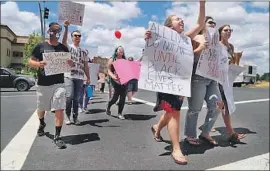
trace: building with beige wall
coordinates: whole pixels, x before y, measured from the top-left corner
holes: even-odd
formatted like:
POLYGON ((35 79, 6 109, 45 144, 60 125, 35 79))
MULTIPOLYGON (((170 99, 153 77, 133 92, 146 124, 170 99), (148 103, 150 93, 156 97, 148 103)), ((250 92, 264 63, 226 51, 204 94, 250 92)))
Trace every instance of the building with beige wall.
POLYGON ((1 25, 1 67, 8 67, 17 68, 21 69, 23 66, 23 58, 25 54, 24 50, 24 46, 27 42, 28 44, 29 37, 27 36, 19 36, 14 33, 7 25, 1 25))

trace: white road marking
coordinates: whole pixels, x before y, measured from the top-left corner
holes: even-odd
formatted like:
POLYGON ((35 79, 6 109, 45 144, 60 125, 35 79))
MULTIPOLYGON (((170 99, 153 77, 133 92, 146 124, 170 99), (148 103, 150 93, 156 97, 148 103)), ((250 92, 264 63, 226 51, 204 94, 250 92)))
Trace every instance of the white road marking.
POLYGON ((22 167, 34 141, 37 133, 37 131, 39 124, 37 115, 36 111, 35 111, 28 121, 25 124, 21 129, 13 138, 1 153, 1 170, 20 170, 22 167))
POLYGON ((264 154, 253 157, 238 161, 224 165, 209 169, 206 170, 269 170, 269 153, 265 153, 267 154, 264 154))
MULTIPOLYGON (((258 99, 254 100, 250 100, 242 101, 235 102, 235 104, 244 104, 251 103, 262 102, 269 101, 269 99, 258 99)), ((152 106, 154 107, 155 105, 155 103, 154 103, 140 99, 132 97, 134 98, 131 98, 135 101, 143 103, 147 105, 152 106)), ((186 105, 185 107, 181 107, 181 111, 182 110, 188 109, 188 108, 186 105)), ((206 105, 203 105, 203 107, 206 107, 206 105)))
MULTIPOLYGON (((33 113, 33 114, 18 133, 16 134, 6 147, 1 153, 1 170, 20 170, 22 167, 34 141, 37 133, 37 131, 39 124, 36 112, 33 113)), ((260 102, 269 101, 269 99, 259 99, 255 100, 241 101, 234 103, 236 104, 249 103, 260 102)), ((150 102, 136 98, 133 98, 133 100, 152 106, 155 106, 155 103, 150 102)), ((189 109, 186 107, 182 107, 182 109, 189 109)), ((21 95, 16 96, 17 97, 21 95)))
POLYGON ((3 97, 7 98, 16 97, 23 97, 36 96, 36 94, 29 95, 25 95, 23 94, 21 95, 17 95, 5 96, 1 96, 3 99, 3 97))

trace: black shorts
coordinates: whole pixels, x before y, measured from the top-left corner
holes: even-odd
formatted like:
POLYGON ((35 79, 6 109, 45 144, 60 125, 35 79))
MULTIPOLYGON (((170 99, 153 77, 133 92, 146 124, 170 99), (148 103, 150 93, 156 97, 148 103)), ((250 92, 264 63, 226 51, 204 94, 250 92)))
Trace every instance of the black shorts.
POLYGON ((137 92, 138 90, 138 80, 134 79, 132 81, 131 79, 128 83, 127 93, 128 92, 137 92))

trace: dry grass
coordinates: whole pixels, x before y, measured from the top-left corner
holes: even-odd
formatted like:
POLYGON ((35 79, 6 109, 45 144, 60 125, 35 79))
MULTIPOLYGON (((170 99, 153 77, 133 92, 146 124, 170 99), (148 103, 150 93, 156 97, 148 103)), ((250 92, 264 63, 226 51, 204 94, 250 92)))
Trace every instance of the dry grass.
POLYGON ((250 85, 248 85, 248 87, 253 88, 269 88, 269 81, 257 81, 256 84, 250 85))

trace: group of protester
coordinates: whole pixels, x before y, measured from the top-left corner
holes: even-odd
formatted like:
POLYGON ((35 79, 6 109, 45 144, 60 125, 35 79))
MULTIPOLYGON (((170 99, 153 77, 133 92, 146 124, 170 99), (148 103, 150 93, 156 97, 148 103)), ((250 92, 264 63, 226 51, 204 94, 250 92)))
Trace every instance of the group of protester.
MULTIPOLYGON (((45 111, 50 111, 55 114, 55 130, 54 143, 60 148, 66 148, 65 142, 61 139, 60 134, 64 119, 64 110, 66 114, 67 126, 73 122, 78 125, 80 123, 78 119, 79 109, 79 105, 86 110, 89 99, 85 97, 85 102, 83 103, 82 92, 87 93, 86 87, 91 83, 88 64, 89 60, 89 55, 87 50, 80 47, 81 33, 77 30, 71 32, 72 44, 67 44, 69 21, 64 22, 64 33, 62 43, 58 42, 62 28, 60 24, 54 22, 49 24, 49 28, 47 32, 49 35, 49 41, 38 44, 33 50, 32 56, 29 62, 30 66, 38 69, 37 96, 37 112, 40 122, 37 134, 40 136, 44 135, 44 129, 46 125, 44 119, 45 111), (50 52, 70 52, 73 59, 68 61, 71 68, 71 72, 47 76, 45 74, 44 67, 46 64, 43 60, 42 54, 50 52)), ((229 114, 228 107, 222 86, 215 81, 195 74, 196 68, 200 55, 204 49, 208 49, 208 44, 205 38, 205 34, 207 27, 216 28, 216 23, 213 18, 209 16, 205 16, 205 1, 200 1, 198 21, 195 26, 184 34, 192 40, 194 55, 194 64, 191 82, 191 97, 187 98, 188 102, 188 110, 186 115, 185 130, 186 141, 192 145, 197 146, 203 141, 215 146, 219 144, 209 135, 214 129, 214 125, 220 113, 221 113, 229 135, 229 142, 238 141, 246 136, 234 132, 231 123, 231 115, 229 114), (197 139, 197 123, 198 115, 201 111, 204 100, 207 102, 207 112, 204 124, 199 127, 202 132, 197 139)), ((166 125, 172 144, 172 159, 179 164, 187 164, 187 159, 183 154, 179 145, 180 133, 180 112, 184 97, 171 94, 157 92, 156 106, 154 108, 155 112, 163 110, 166 112, 161 115, 159 121, 154 125, 151 128, 155 141, 159 142, 163 140, 160 132, 166 125)), ((138 88, 138 80, 130 80, 128 84, 121 85, 119 79, 112 62, 121 59, 126 59, 123 46, 119 46, 115 50, 108 62, 108 66, 109 88, 110 98, 106 107, 106 114, 111 115, 111 108, 118 100, 118 115, 119 119, 125 119, 123 112, 126 100, 126 96, 128 96, 128 104, 130 104, 132 97, 138 88)), ((228 57, 230 64, 234 64, 234 49, 233 45, 229 43, 232 31, 231 26, 227 24, 222 26, 218 29, 220 37, 220 44, 224 46, 228 52, 228 57)), ((171 15, 167 17, 164 25, 180 33, 184 32, 184 21, 179 17, 175 15, 171 15)), ((151 38, 151 32, 146 30, 145 35, 145 41, 151 38)), ((134 61, 133 57, 127 60, 134 61)), ((104 91, 105 83, 101 90, 104 91)), ((143 55, 139 60, 142 61, 143 55)))

